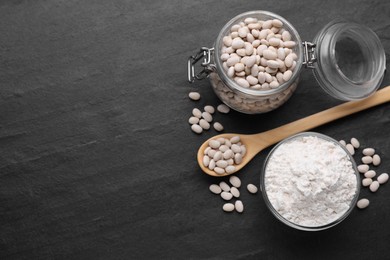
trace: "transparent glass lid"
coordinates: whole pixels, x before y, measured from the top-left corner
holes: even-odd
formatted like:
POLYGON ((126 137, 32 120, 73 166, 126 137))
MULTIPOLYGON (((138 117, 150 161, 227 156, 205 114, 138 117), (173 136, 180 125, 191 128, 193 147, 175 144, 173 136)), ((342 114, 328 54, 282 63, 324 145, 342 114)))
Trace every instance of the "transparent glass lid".
POLYGON ((369 28, 363 25, 342 20, 335 20, 324 27, 317 35, 313 41, 315 45, 315 56, 317 60, 314 64, 314 74, 321 87, 328 93, 334 97, 343 100, 358 100, 369 96, 375 92, 379 87, 382 81, 385 72, 386 64, 385 52, 381 43, 377 35, 369 28))

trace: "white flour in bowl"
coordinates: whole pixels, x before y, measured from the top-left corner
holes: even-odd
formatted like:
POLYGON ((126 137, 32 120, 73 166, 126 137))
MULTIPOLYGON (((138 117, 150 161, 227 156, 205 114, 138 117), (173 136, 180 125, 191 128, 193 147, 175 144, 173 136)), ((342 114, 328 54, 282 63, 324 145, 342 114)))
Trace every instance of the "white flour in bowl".
POLYGON ((336 220, 346 213, 350 207, 357 190, 357 179, 352 163, 344 150, 333 142, 314 136, 301 136, 280 145, 271 155, 266 166, 264 179, 265 189, 269 200, 276 211, 283 217, 289 221, 296 224, 309 227, 322 226, 330 223, 336 220))

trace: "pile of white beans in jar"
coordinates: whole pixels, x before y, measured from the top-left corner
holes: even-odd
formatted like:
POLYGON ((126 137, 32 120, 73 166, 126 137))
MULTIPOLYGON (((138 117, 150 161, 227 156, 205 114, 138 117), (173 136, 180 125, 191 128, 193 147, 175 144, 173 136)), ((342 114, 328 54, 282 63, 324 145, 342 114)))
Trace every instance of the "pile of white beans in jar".
MULTIPOLYGON (((227 76, 241 87, 249 90, 253 90, 258 93, 272 90, 277 89, 284 83, 291 80, 297 65, 298 56, 294 51, 297 42, 292 39, 291 33, 285 28, 283 28, 283 23, 280 19, 260 20, 252 17, 248 17, 230 27, 230 32, 222 38, 222 43, 220 59, 224 71, 227 76)), ((257 95, 250 94, 233 90, 225 84, 217 73, 211 73, 210 78, 213 88, 220 99, 233 108, 239 111, 247 113, 261 113, 270 111, 278 107, 288 99, 296 88, 298 79, 293 81, 290 85, 281 92, 275 91, 275 94, 257 95)))

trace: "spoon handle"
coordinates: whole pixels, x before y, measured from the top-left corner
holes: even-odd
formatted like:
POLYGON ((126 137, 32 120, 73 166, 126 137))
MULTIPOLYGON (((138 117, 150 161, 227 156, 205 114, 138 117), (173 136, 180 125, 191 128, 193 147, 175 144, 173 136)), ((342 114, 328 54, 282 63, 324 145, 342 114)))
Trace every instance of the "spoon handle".
POLYGON ((327 123, 352 114, 390 101, 390 86, 381 89, 371 96, 365 99, 357 101, 350 101, 306 117, 265 132, 259 134, 255 134, 254 137, 258 137, 267 146, 274 144, 290 136, 322 125, 327 123))

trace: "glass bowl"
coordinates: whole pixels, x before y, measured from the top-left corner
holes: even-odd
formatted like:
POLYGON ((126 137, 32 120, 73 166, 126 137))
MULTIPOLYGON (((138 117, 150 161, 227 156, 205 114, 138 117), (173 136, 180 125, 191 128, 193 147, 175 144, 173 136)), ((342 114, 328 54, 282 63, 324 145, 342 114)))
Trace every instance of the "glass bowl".
MULTIPOLYGON (((265 203, 274 216, 283 223, 295 229, 307 231, 317 231, 327 229, 336 225, 343 221, 351 212, 355 206, 360 192, 360 178, 355 161, 346 148, 337 141, 325 135, 314 132, 303 132, 287 138, 279 143, 271 150, 264 163, 263 170, 260 181, 260 187, 265 203), (339 166, 333 161, 329 159, 318 160, 314 162, 304 156, 309 153, 313 153, 313 147, 308 147, 308 141, 309 143, 316 138, 323 140, 320 144, 324 144, 331 154, 336 153, 340 156, 347 156, 346 166, 351 168, 350 172, 353 176, 348 173, 344 175, 339 175, 335 178, 324 171, 316 171, 308 170, 309 164, 311 169, 323 169, 323 167, 333 167, 327 169, 338 169, 339 166), (282 153, 282 147, 289 148, 288 144, 297 140, 303 140, 301 148, 307 148, 291 152, 282 153), (271 171, 270 163, 274 168, 276 156, 284 156, 285 160, 282 159, 277 165, 279 174, 289 174, 288 178, 282 178, 271 171), (343 189, 343 194, 347 194, 345 198, 340 198, 343 196, 336 196, 335 192, 341 192, 340 189, 343 189), (290 160, 296 156, 301 156, 300 160, 290 160), (348 184, 343 180, 347 178, 349 180, 348 184), (330 202, 329 198, 336 198, 330 202), (318 175, 319 172, 324 175, 318 175), (320 221, 318 217, 323 218, 320 221)), ((341 171, 331 171, 331 175, 332 173, 341 171)))

